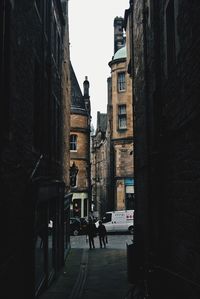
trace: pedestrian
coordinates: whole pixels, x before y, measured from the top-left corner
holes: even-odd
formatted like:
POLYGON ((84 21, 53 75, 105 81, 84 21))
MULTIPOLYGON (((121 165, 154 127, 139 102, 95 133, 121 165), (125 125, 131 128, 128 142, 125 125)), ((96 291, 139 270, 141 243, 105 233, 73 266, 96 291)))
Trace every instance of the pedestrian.
POLYGON ((107 238, 107 233, 105 225, 101 222, 103 221, 99 221, 98 231, 100 246, 101 249, 103 244, 104 246, 104 248, 106 248, 107 238))
POLYGON ((97 235, 97 229, 95 224, 91 218, 90 217, 87 227, 87 236, 88 234, 89 245, 90 249, 95 248, 94 241, 94 237, 98 236, 97 235))

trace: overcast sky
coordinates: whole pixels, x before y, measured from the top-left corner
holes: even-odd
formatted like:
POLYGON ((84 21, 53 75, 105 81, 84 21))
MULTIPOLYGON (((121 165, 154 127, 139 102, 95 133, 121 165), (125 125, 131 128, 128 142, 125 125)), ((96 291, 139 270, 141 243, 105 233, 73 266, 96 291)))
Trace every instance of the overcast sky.
POLYGON ((116 16, 120 16, 124 17, 124 12, 129 6, 129 0, 69 0, 69 24, 70 46, 70 54, 73 67, 81 89, 83 92, 83 81, 87 75, 90 83, 90 95, 91 105, 92 123, 96 129, 96 119, 97 111, 104 113, 106 113, 107 103, 107 79, 110 75, 110 69, 108 65, 109 61, 112 59, 114 48, 114 32, 113 21, 116 16))

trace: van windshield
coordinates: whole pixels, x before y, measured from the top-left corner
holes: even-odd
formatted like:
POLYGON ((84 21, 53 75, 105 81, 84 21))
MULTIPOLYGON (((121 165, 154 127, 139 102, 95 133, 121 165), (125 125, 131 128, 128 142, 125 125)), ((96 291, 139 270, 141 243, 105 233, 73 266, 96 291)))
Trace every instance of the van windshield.
POLYGON ((111 217, 112 215, 113 214, 109 213, 105 215, 102 220, 103 223, 106 223, 111 221, 111 217))

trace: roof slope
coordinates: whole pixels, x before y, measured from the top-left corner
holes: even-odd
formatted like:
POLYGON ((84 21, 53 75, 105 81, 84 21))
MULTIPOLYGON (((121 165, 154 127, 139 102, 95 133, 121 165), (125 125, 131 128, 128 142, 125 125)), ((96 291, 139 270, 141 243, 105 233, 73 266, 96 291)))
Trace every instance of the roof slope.
POLYGON ((70 64, 70 68, 71 86, 71 112, 75 113, 86 114, 87 114, 84 98, 81 90, 77 79, 73 68, 71 62, 70 64))

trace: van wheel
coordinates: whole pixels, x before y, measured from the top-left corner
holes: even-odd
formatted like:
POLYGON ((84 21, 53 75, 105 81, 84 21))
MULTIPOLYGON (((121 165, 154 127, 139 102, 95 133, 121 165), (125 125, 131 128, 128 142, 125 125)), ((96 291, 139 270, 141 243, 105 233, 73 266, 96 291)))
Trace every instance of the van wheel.
POLYGON ((130 226, 129 229, 129 233, 132 234, 133 234, 134 230, 133 226, 130 226))

